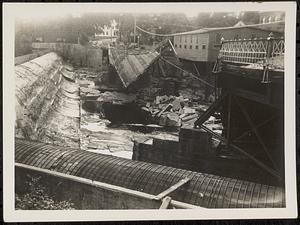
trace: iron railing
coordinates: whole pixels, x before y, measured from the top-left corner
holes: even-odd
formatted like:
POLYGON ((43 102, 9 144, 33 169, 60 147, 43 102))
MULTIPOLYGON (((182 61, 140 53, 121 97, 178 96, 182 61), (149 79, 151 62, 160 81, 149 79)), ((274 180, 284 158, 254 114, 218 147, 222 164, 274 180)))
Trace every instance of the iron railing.
POLYGON ((246 64, 251 64, 255 63, 262 64, 272 64, 272 60, 276 57, 284 56, 285 46, 284 39, 283 37, 279 38, 274 38, 271 32, 268 38, 236 40, 222 40, 221 47, 219 55, 219 59, 223 62, 237 63, 246 64))

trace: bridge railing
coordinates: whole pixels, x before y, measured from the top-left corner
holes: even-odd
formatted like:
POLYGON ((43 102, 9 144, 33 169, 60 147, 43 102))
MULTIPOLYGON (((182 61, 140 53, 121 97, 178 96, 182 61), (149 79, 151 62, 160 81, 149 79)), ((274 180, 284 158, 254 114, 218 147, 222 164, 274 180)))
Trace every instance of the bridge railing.
POLYGON ((223 62, 235 63, 246 64, 251 64, 255 63, 262 64, 272 64, 272 59, 282 56, 284 56, 285 45, 283 37, 277 38, 273 37, 272 32, 268 38, 236 40, 221 40, 221 47, 218 58, 223 62))

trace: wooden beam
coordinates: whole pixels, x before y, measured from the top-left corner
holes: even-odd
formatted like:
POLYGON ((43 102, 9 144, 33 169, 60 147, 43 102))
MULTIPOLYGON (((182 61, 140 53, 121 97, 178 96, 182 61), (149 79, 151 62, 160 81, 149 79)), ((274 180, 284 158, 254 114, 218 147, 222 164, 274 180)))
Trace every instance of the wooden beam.
POLYGON ((158 195, 153 198, 156 200, 160 200, 169 194, 173 192, 179 188, 180 187, 189 182, 191 179, 190 177, 186 177, 175 184, 171 186, 171 187, 166 190, 162 192, 158 195))
POLYGON ((164 198, 161 205, 159 209, 167 209, 169 206, 171 202, 171 197, 168 196, 164 198))

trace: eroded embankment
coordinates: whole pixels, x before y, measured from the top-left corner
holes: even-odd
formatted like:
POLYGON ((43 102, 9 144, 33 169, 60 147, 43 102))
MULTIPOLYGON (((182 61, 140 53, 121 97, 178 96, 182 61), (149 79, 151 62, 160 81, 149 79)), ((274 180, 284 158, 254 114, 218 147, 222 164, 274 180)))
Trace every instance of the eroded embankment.
POLYGON ((69 77, 72 72, 67 70, 64 66, 62 58, 55 53, 52 52, 22 64, 15 66, 15 80, 16 86, 15 93, 16 101, 15 105, 16 113, 15 136, 33 140, 37 140, 48 143, 64 146, 79 147, 80 143, 79 135, 80 111, 79 86, 72 81, 69 77))

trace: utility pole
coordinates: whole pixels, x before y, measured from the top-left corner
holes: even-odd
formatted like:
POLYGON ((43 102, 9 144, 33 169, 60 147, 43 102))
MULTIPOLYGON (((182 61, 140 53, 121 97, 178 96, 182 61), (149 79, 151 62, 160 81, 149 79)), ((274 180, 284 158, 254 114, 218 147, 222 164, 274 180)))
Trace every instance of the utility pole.
POLYGON ((134 43, 136 43, 136 17, 134 14, 134 43))

